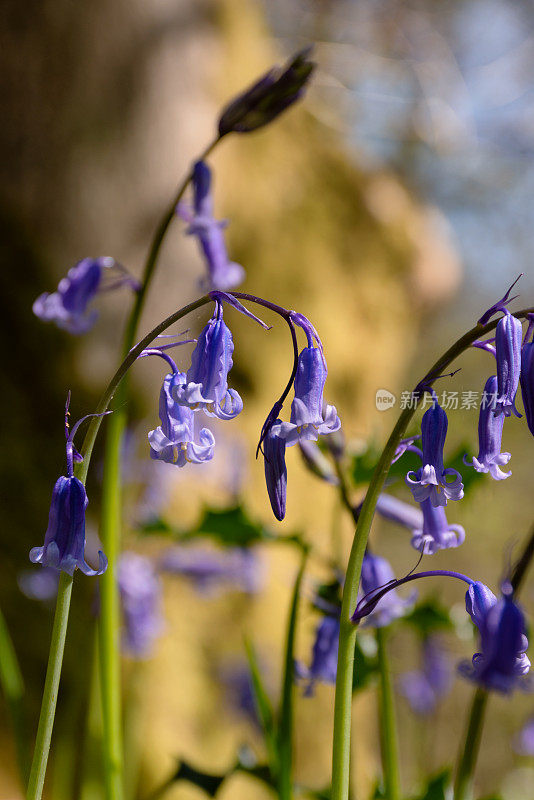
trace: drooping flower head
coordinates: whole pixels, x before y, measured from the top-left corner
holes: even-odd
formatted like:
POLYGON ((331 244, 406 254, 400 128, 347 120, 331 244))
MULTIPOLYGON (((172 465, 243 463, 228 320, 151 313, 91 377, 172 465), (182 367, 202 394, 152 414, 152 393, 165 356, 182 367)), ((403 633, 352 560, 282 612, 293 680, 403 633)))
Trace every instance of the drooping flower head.
POLYGON ((278 435, 285 439, 287 447, 305 440, 317 441, 319 435, 332 433, 338 431, 341 425, 335 406, 327 405, 323 408, 323 393, 327 375, 327 367, 322 344, 315 329, 304 315, 292 312, 292 321, 304 329, 309 344, 299 354, 294 382, 295 395, 291 407, 290 422, 282 422, 277 428, 278 435))
POLYGON ((298 678, 306 682, 305 696, 312 696, 316 682, 320 682, 333 685, 336 681, 339 640, 340 621, 338 617, 324 616, 321 620, 316 629, 310 666, 307 667, 299 662, 295 665, 298 678))
POLYGON ((496 415, 496 401, 498 390, 496 376, 491 376, 486 382, 483 395, 483 401, 480 406, 478 426, 479 448, 478 458, 473 457, 470 463, 464 455, 464 464, 473 466, 477 472, 489 473, 496 480, 503 480, 510 476, 512 472, 503 472, 499 467, 507 464, 511 457, 511 453, 501 453, 502 434, 505 415, 501 413, 496 415))
POLYGON ((235 288, 244 280, 245 272, 242 266, 229 260, 224 238, 224 229, 228 223, 217 220, 213 217, 213 201, 211 193, 211 170, 205 162, 199 161, 194 164, 192 180, 194 197, 194 201, 192 210, 186 203, 178 203, 177 212, 182 219, 189 223, 186 233, 197 237, 200 248, 206 263, 208 273, 206 278, 200 281, 200 286, 203 291, 208 291, 213 289, 228 290, 235 288))
POLYGON ((284 439, 276 433, 277 425, 281 422, 277 420, 276 425, 269 430, 263 442, 263 450, 266 485, 272 509, 275 516, 279 521, 284 520, 286 509, 287 483, 287 470, 285 460, 285 454, 286 444, 284 439))
POLYGON ((98 316, 97 312, 88 308, 98 291, 117 288, 125 283, 135 289, 139 286, 114 259, 106 257, 93 259, 85 258, 68 271, 67 276, 60 281, 56 292, 44 293, 37 298, 33 305, 33 313, 45 322, 53 322, 59 327, 73 334, 82 334, 87 332, 94 324, 98 316), (113 271, 119 275, 105 286, 104 282, 105 273, 113 271))
POLYGON ((521 361, 520 380, 522 396, 526 419, 529 430, 534 436, 534 340, 528 341, 534 325, 534 315, 529 315, 529 325, 523 346, 521 350, 521 361))
POLYGON ((406 477, 406 483, 410 488, 416 501, 420 503, 429 498, 434 506, 445 506, 448 500, 460 500, 463 496, 463 485, 460 473, 452 468, 444 468, 443 457, 443 451, 447 430, 448 422, 446 413, 440 406, 433 392, 434 403, 423 415, 421 428, 422 432, 422 467, 415 472, 409 472, 406 477), (447 476, 454 476, 454 480, 448 483, 447 476))
POLYGON ((186 375, 181 377, 181 381, 175 381, 172 388, 173 398, 180 404, 194 410, 201 409, 209 416, 214 416, 224 420, 234 419, 243 409, 243 403, 237 391, 228 388, 228 374, 233 366, 232 355, 234 348, 232 334, 224 322, 222 303, 217 300, 213 315, 199 336, 192 357, 191 364, 186 375))
POLYGON ((161 590, 160 581, 153 564, 148 558, 133 552, 124 551, 120 557, 118 567, 118 583, 120 595, 123 624, 123 633, 122 640, 124 649, 134 658, 144 658, 150 655, 155 639, 162 633, 164 626, 161 608, 161 590))
POLYGON ((515 406, 515 399, 519 383, 521 367, 522 326, 521 321, 504 309, 504 315, 497 325, 496 331, 495 346, 497 365, 497 394, 494 413, 498 415, 502 413, 506 416, 510 416, 512 412, 517 416, 521 416, 515 406))
POLYGON ((450 659, 440 643, 438 638, 434 636, 429 636, 424 639, 422 649, 422 664, 420 669, 405 673, 400 676, 400 686, 403 694, 414 712, 421 715, 429 714, 433 712, 441 698, 448 694, 452 684, 453 672, 450 659))
POLYGON ((511 587, 503 587, 503 596, 499 599, 483 584, 476 582, 466 592, 466 610, 479 630, 480 636, 481 652, 475 653, 471 663, 465 662, 460 665, 461 674, 488 689, 492 689, 504 693, 509 693, 522 682, 522 678, 529 672, 530 662, 525 652, 528 646, 523 615, 519 607, 514 603, 511 587))
MULTIPOLYGON (((385 595, 367 617, 365 624, 371 627, 383 627, 389 625, 393 620, 405 615, 411 607, 415 599, 415 595, 402 599, 394 589, 385 595)), ((365 596, 371 593, 395 580, 393 571, 388 561, 382 557, 367 552, 363 559, 361 575, 361 595, 365 596)))
POLYGON ((218 128, 221 137, 231 132, 245 133, 253 131, 269 123, 301 97, 315 66, 308 58, 312 48, 308 47, 295 54, 286 67, 281 69, 273 68, 226 106, 221 115, 218 128))
POLYGON ((192 409, 180 404, 175 400, 174 391, 177 387, 181 387, 185 379, 185 375, 176 370, 166 375, 160 392, 159 413, 161 425, 148 433, 151 458, 173 464, 182 467, 189 463, 199 464, 211 460, 214 454, 215 440, 212 432, 206 428, 200 429, 197 440, 195 413, 192 409))
POLYGON ((263 580, 263 574, 260 563, 255 553, 249 548, 227 548, 221 551, 214 551, 199 547, 189 547, 177 546, 168 550, 162 557, 160 561, 160 569, 165 572, 181 575, 191 580, 198 591, 207 594, 214 594, 224 589, 244 592, 252 594, 260 590, 263 580))
POLYGON ((376 510, 381 516, 412 531, 411 545, 417 550, 429 555, 441 550, 461 545, 465 539, 465 532, 463 526, 448 523, 444 508, 440 506, 434 507, 428 498, 415 507, 385 493, 381 493, 377 501, 376 510))
POLYGON ((68 432, 68 412, 70 397, 69 393, 65 414, 67 465, 67 476, 59 477, 53 489, 48 525, 43 546, 32 548, 29 556, 31 561, 72 575, 77 567, 88 576, 101 575, 107 567, 107 560, 103 552, 99 551, 99 570, 92 569, 85 561, 84 555, 85 545, 85 512, 88 500, 84 485, 73 473, 74 460, 79 462, 83 459, 74 447, 73 438, 80 424, 86 419, 95 415, 91 414, 81 419, 74 425, 72 432, 68 432))

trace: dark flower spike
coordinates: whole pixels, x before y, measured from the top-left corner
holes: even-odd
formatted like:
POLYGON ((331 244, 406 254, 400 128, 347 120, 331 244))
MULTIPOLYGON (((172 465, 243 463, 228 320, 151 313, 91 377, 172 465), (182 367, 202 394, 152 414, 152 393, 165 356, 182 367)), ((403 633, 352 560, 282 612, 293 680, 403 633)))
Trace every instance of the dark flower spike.
POLYGON ((521 366, 522 330, 522 325, 520 320, 513 316, 505 309, 504 315, 497 325, 496 332, 497 388, 496 404, 494 413, 509 416, 513 412, 516 416, 521 417, 515 406, 515 399, 519 383, 521 366))
POLYGON ((312 652, 311 662, 309 668, 299 662, 296 666, 298 677, 308 682, 303 693, 305 697, 313 696, 316 682, 320 682, 328 684, 336 684, 340 622, 337 617, 324 616, 317 627, 312 652))
POLYGON ((228 375, 233 365, 232 356, 234 346, 231 332, 224 322, 222 303, 217 301, 213 315, 199 336, 191 360, 191 364, 181 384, 173 381, 173 397, 176 402, 193 410, 202 409, 206 415, 216 417, 222 420, 234 419, 242 410, 244 404, 236 390, 228 389, 228 375))
POLYGON ((438 637, 430 636, 423 641, 422 664, 421 669, 405 673, 400 676, 400 682, 401 690, 414 712, 421 715, 429 714, 433 712, 441 698, 449 692, 452 684, 453 672, 450 660, 440 643, 438 637))
POLYGON ((409 472, 405 479, 413 494, 415 500, 420 503, 429 498, 434 506, 445 506, 449 500, 459 500, 464 496, 461 474, 453 468, 444 468, 443 457, 443 449, 447 432, 448 422, 446 413, 440 406, 433 392, 434 405, 425 412, 422 419, 422 467, 415 472, 409 472), (452 482, 446 481, 449 475, 455 476, 452 482))
POLYGON ((489 473, 496 480, 503 480, 510 476, 512 472, 503 472, 499 467, 507 464, 511 457, 511 453, 501 453, 501 444, 503 427, 505 418, 504 414, 495 415, 497 391, 497 379, 494 375, 486 380, 483 397, 490 398, 489 402, 482 402, 480 407, 478 427, 479 445, 478 458, 473 457, 470 463, 464 455, 463 462, 468 466, 473 466, 477 472, 489 473))
MULTIPOLYGON (((272 509, 275 516, 279 521, 284 520, 286 509, 287 481, 287 472, 285 458, 286 443, 276 432, 276 426, 272 426, 268 431, 263 441, 263 450, 266 485, 272 509)), ((277 425, 281 420, 276 420, 277 425)))
POLYGON ((244 133, 253 131, 269 123, 301 97, 315 66, 308 58, 312 48, 308 47, 295 54, 285 68, 273 68, 226 106, 220 117, 218 129, 220 137, 232 132, 244 133))
POLYGON ((534 436, 534 341, 529 341, 534 325, 534 315, 529 314, 529 324, 521 352, 521 360, 520 383, 525 415, 529 430, 534 436))
POLYGON ((512 289, 523 275, 523 273, 521 273, 510 286, 503 298, 496 303, 486 311, 478 321, 478 324, 482 325, 486 325, 495 314, 497 313, 506 311, 506 306, 520 295, 517 295, 511 298, 509 296, 512 289))
MULTIPOLYGON (((389 625, 393 620, 406 614, 415 601, 414 593, 408 598, 400 598, 392 585, 388 591, 379 597, 371 610, 367 614, 366 624, 372 627, 383 627, 389 625), (377 608, 379 601, 381 605, 377 608)), ((395 582, 393 571, 389 562, 385 559, 367 552, 363 559, 361 575, 361 590, 365 598, 371 596, 384 586, 395 582)))
POLYGON ((82 334, 88 331, 94 324, 98 316, 97 312, 88 310, 89 304, 94 298, 98 291, 108 288, 117 288, 127 283, 137 289, 138 285, 130 276, 122 278, 107 288, 103 281, 105 271, 115 268, 127 272, 111 258, 107 257, 93 259, 88 257, 77 263, 59 283, 56 293, 44 293, 37 298, 32 307, 33 313, 45 322, 53 322, 59 327, 73 334, 82 334))
POLYGON ((218 221, 213 216, 213 201, 210 190, 211 184, 211 170, 205 162, 197 161, 194 165, 192 178, 194 201, 192 210, 186 203, 179 203, 176 209, 179 216, 190 224, 185 234, 196 236, 202 253, 207 264, 208 276, 200 281, 200 288, 204 291, 215 289, 225 290, 234 288, 242 282, 245 276, 245 271, 242 266, 229 260, 224 239, 224 229, 228 223, 224 221, 218 221))
POLYGON ((496 596, 482 584, 476 582, 469 589, 466 595, 466 610, 477 627, 480 634, 481 652, 475 654, 471 663, 463 662, 459 668, 462 675, 487 688, 507 694, 523 682, 523 677, 529 672, 530 662, 525 652, 528 646, 523 615, 520 609, 513 600, 513 593, 510 584, 503 585, 501 599, 497 600, 496 596))
POLYGON ((68 419, 70 396, 69 392, 65 412, 67 476, 62 476, 57 480, 53 490, 48 523, 43 547, 32 547, 29 556, 31 561, 73 575, 75 568, 79 569, 88 576, 101 575, 107 567, 107 559, 103 552, 99 550, 99 569, 94 571, 85 561, 84 555, 85 545, 85 512, 88 500, 84 485, 73 474, 74 460, 81 462, 82 458, 73 445, 73 439, 81 423, 90 418, 111 413, 110 411, 99 414, 89 414, 80 419, 69 434, 68 419))
POLYGON ((175 390, 183 385, 185 381, 186 374, 174 371, 165 376, 160 394, 159 413, 161 425, 148 433, 151 458, 182 467, 189 463, 199 464, 212 459, 215 445, 215 439, 211 431, 205 427, 201 429, 196 440, 195 412, 187 406, 179 404, 174 397, 175 390))

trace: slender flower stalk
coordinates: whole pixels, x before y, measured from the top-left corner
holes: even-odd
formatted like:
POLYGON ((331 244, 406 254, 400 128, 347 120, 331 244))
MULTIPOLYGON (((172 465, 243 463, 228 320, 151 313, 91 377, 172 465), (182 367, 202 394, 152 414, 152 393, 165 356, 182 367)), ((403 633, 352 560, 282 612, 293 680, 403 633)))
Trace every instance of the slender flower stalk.
MULTIPOLYGON (((347 800, 349 791, 350 747, 352 692, 354 651, 357 631, 350 618, 357 603, 357 596, 363 558, 377 501, 382 490, 398 446, 416 410, 424 388, 431 386, 434 380, 445 371, 454 360, 478 339, 496 328, 497 322, 493 321, 485 325, 478 324, 454 343, 437 361, 414 390, 415 403, 402 411, 378 461, 359 516, 347 568, 340 623, 340 638, 334 716, 333 756, 332 765, 332 800, 347 800)), ((516 313, 517 318, 526 318, 531 308, 516 313)))
MULTIPOLYGON (((465 737, 461 742, 458 756, 454 788, 454 800, 465 800, 469 797, 478 755, 489 694, 485 688, 477 687, 474 692, 472 704, 466 725, 465 737)), ((534 526, 514 567, 509 581, 516 596, 522 585, 527 570, 534 556, 534 526)))
POLYGON ((378 651, 378 661, 380 677, 379 692, 379 703, 380 733, 385 796, 390 800, 400 800, 401 794, 399 759, 399 753, 395 714, 394 693, 387 649, 387 628, 376 628, 376 636, 378 651))

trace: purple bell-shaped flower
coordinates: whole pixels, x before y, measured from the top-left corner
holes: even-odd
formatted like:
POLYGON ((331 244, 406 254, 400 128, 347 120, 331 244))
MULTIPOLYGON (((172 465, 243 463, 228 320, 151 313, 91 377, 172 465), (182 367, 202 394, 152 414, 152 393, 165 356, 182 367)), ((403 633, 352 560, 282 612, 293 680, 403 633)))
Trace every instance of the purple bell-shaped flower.
POLYGON ((501 413, 496 415, 497 377, 492 376, 486 381, 483 397, 488 398, 488 402, 481 402, 478 425, 479 449, 478 457, 473 457, 471 463, 467 461, 465 455, 463 460, 466 465, 472 465, 477 472, 489 473, 495 480, 503 480, 510 476, 512 472, 503 472, 499 467, 507 464, 511 457, 511 453, 501 453, 501 443, 505 414, 501 413))

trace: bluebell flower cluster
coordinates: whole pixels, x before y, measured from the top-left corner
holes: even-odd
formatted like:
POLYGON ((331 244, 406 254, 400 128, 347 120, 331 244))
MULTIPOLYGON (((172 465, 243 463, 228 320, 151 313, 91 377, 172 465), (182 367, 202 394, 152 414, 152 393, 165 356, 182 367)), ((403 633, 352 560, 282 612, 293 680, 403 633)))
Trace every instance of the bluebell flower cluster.
POLYGON ((163 572, 184 576, 190 580, 197 591, 204 594, 216 594, 222 590, 229 588, 249 594, 255 594, 260 590, 263 583, 263 573, 260 562, 253 550, 245 548, 228 548, 218 551, 197 547, 188 547, 178 546, 169 549, 159 560, 159 569, 163 572))
POLYGON ((85 334, 94 324, 98 316, 97 311, 89 309, 90 304, 98 292, 115 289, 126 284, 136 291, 140 285, 114 259, 107 257, 100 258, 85 258, 69 270, 66 277, 59 282, 57 290, 52 293, 44 293, 37 298, 33 305, 33 313, 45 322, 53 322, 59 327, 73 334, 85 334))
POLYGON ((123 648, 128 654, 137 659, 143 659, 151 654, 155 640, 160 636, 164 628, 161 604, 161 582, 151 560, 134 552, 126 551, 121 554, 118 565, 118 583, 120 595, 123 625, 123 633, 122 638, 123 648))

